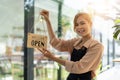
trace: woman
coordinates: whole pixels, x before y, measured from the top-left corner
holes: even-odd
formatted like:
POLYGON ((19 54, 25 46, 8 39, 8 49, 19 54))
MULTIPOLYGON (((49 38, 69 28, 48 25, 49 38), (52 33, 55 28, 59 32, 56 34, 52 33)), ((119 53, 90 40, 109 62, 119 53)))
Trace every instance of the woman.
POLYGON ((46 22, 49 35, 50 40, 50 44, 56 49, 60 51, 68 51, 70 53, 71 57, 70 61, 68 60, 64 60, 56 57, 49 51, 45 49, 39 49, 44 55, 45 56, 52 60, 57 62, 64 66, 67 71, 70 72, 70 73, 67 78, 67 80, 92 80, 96 75, 96 73, 95 73, 100 63, 103 51, 103 45, 92 37, 91 30, 92 32, 92 21, 90 17, 87 13, 80 13, 76 14, 75 18, 74 19, 74 31, 81 37, 79 38, 75 38, 68 40, 62 40, 57 38, 54 33, 49 19, 49 12, 45 10, 42 10, 40 13, 44 18, 46 22))

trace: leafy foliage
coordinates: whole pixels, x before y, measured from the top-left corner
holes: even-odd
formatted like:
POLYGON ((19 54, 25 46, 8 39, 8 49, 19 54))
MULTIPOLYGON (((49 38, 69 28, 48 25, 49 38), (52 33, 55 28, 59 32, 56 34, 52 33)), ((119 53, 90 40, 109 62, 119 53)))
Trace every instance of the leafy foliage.
POLYGON ((67 16, 63 16, 62 19, 62 26, 65 27, 69 27, 70 25, 70 21, 68 17, 67 16))
POLYGON ((119 39, 120 41, 120 19, 116 19, 115 22, 115 26, 112 27, 116 29, 114 31, 113 34, 114 39, 119 39))

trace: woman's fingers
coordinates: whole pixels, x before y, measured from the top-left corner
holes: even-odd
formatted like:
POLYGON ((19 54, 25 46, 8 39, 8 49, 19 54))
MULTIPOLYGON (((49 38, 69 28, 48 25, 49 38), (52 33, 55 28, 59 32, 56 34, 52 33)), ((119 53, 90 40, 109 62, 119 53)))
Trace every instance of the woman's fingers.
POLYGON ((48 14, 50 13, 46 10, 42 10, 41 13, 43 13, 47 15, 48 14))
POLYGON ((46 20, 49 16, 49 12, 46 10, 42 10, 40 13, 40 15, 44 16, 46 20))
POLYGON ((43 53, 44 53, 43 49, 41 48, 36 48, 43 53))
POLYGON ((48 51, 46 49, 42 48, 38 48, 38 50, 42 52, 43 54, 47 54, 48 51))
POLYGON ((39 52, 40 50, 44 56, 49 58, 52 59, 53 58, 53 54, 49 51, 46 49, 42 48, 38 48, 39 52))

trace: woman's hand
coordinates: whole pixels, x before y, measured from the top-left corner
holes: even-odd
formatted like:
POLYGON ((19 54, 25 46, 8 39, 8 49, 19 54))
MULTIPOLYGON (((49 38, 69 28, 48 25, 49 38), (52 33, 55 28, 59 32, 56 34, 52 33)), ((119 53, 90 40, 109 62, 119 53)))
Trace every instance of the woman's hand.
POLYGON ((38 48, 38 50, 42 52, 44 56, 45 56, 54 61, 55 61, 60 64, 64 66, 65 66, 65 60, 60 59, 56 57, 49 51, 43 48, 38 48))
POLYGON ((44 16, 44 19, 47 20, 49 19, 49 12, 46 10, 42 10, 40 13, 40 15, 44 16))
POLYGON ((48 59, 53 59, 54 57, 54 56, 51 52, 46 49, 42 48, 38 48, 38 50, 42 52, 44 56, 50 58, 48 59))

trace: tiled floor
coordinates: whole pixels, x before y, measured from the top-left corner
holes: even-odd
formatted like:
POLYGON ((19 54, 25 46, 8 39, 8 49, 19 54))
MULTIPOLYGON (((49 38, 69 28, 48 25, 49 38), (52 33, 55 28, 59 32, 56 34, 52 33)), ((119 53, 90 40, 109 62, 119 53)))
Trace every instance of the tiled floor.
POLYGON ((120 80, 120 65, 118 66, 116 66, 112 68, 105 71, 99 75, 98 74, 98 79, 96 80, 120 80))

